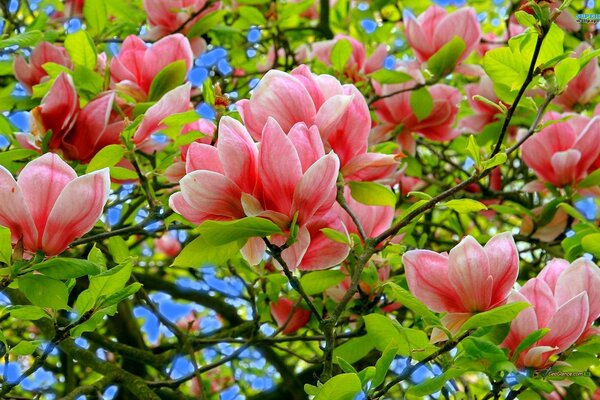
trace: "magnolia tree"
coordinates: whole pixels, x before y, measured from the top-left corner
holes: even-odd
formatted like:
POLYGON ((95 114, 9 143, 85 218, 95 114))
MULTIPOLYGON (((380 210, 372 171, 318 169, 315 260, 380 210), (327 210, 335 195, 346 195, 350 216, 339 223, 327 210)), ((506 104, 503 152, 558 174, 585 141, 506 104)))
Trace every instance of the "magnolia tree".
POLYGON ((600 54, 594 1, 473 1, 471 5, 409 1, 132 0, 2 1, 0 155, 0 399, 309 399, 323 400, 447 398, 466 399, 598 399, 600 395, 600 330, 594 325, 600 314, 600 231, 596 209, 600 192, 600 54))

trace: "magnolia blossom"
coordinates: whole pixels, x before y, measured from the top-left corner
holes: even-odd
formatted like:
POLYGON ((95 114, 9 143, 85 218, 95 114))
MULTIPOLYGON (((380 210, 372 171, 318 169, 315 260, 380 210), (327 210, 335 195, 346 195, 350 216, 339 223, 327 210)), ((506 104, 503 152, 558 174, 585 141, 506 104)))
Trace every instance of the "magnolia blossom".
POLYGON ((163 38, 149 47, 137 36, 131 35, 126 38, 117 57, 113 58, 110 64, 110 70, 112 81, 117 84, 118 89, 124 91, 139 101, 144 101, 148 97, 153 80, 161 70, 176 61, 184 61, 188 73, 193 63, 193 55, 188 39, 181 34, 173 34, 163 38))
MULTIPOLYGON (((590 168, 600 156, 600 115, 590 120, 582 116, 574 116, 567 121, 554 123, 546 127, 525 142, 522 148, 522 159, 538 176, 544 182, 548 182, 557 187, 575 185, 587 175, 590 168)), ((560 119, 564 116, 554 112, 549 112, 547 116, 548 120, 560 119)))
POLYGON ((176 257, 181 250, 181 243, 173 236, 169 234, 165 234, 159 238, 154 240, 154 244, 157 250, 161 253, 168 257, 176 257))
MULTIPOLYGON (((460 327, 472 314, 488 310, 504 304, 519 273, 518 252, 511 234, 507 232, 494 236, 483 248, 471 235, 465 238, 448 253, 438 253, 428 250, 411 250, 402 255, 408 286, 413 295, 435 312, 447 312, 442 321, 451 332, 457 332, 460 327)), ((439 340, 443 338, 438 332, 431 340, 439 340)))
POLYGON ((33 109, 31 113, 32 118, 31 133, 26 147, 37 149, 48 131, 53 131, 48 145, 51 151, 62 151, 66 158, 83 162, 88 162, 99 150, 108 145, 120 143, 120 135, 124 127, 124 122, 120 115, 113 110, 116 101, 115 92, 111 91, 102 93, 92 100, 81 109, 78 96, 71 77, 63 72, 56 79, 49 91, 43 99, 40 106, 33 109))
POLYGON ((525 337, 534 331, 543 328, 548 328, 549 332, 541 339, 519 354, 517 365, 524 367, 531 367, 540 369, 546 367, 551 356, 563 352, 578 340, 593 332, 589 329, 594 320, 600 316, 600 269, 592 263, 582 258, 570 264, 564 260, 556 259, 550 262, 538 276, 530 280, 517 292, 513 292, 509 297, 508 302, 527 302, 533 306, 523 310, 513 321, 508 335, 501 345, 508 348, 512 354, 525 337))
POLYGON ((417 59, 421 62, 425 62, 446 44, 452 40, 456 36, 460 37, 465 43, 466 47, 458 59, 459 62, 465 59, 476 47, 479 44, 481 36, 481 30, 475 10, 469 7, 459 9, 453 13, 449 13, 443 8, 433 5, 417 18, 408 11, 404 12, 404 21, 406 38, 414 52, 417 59))
POLYGON ((290 299, 284 298, 280 298, 277 302, 273 302, 270 306, 271 313, 277 324, 280 329, 283 328, 280 332, 287 335, 294 333, 307 324, 310 319, 311 315, 310 311, 304 309, 299 306, 294 307, 294 303, 290 299))
MULTIPOLYGON (((344 231, 342 223, 332 209, 336 196, 336 183, 340 159, 332 152, 326 155, 316 128, 308 129, 304 123, 294 124, 287 135, 273 118, 268 121, 263 132, 259 150, 243 125, 228 116, 220 120, 217 147, 199 143, 192 143, 188 151, 186 163, 186 176, 180 181, 181 191, 171 196, 170 204, 173 209, 195 224, 208 220, 229 220, 252 216, 270 219, 286 233, 296 213, 299 228, 296 242, 282 252, 282 257, 290 269, 321 269, 336 265, 344 259, 348 252, 347 245, 330 241, 320 230, 326 227, 344 231)), ((242 252, 253 265, 260 261, 265 249, 263 241, 250 239, 242 252)), ((287 240, 287 234, 272 237, 273 243, 282 244, 287 240)))
MULTIPOLYGON (((600 68, 597 57, 593 57, 583 69, 578 74, 578 75, 569 82, 564 92, 555 99, 555 103, 562 105, 566 110, 572 110, 577 105, 585 105, 591 102, 600 91, 600 68)), ((585 50, 592 50, 589 44, 583 41, 575 50, 575 56, 580 57, 585 50)))
MULTIPOLYGON (((180 32, 186 35, 196 23, 206 15, 214 11, 220 7, 220 2, 214 2, 212 3, 207 0, 143 0, 143 6, 147 16, 150 29, 147 35, 148 39, 155 40, 159 39, 173 33, 180 32)), ((200 37, 191 39, 191 43, 196 56, 202 53, 206 47, 206 42, 200 37)))
POLYGON ((480 83, 469 84, 465 85, 465 90, 467 97, 468 104, 475 113, 465 117, 460 120, 458 126, 458 130, 462 132, 479 133, 489 124, 497 120, 497 116, 500 111, 496 107, 472 98, 476 95, 481 96, 499 105, 500 101, 495 93, 492 80, 486 75, 481 77, 480 83))
POLYGON ((386 46, 383 43, 377 46, 371 55, 367 57, 365 45, 352 37, 347 35, 337 34, 334 39, 315 43, 312 46, 312 50, 310 56, 320 61, 326 65, 331 66, 331 54, 332 50, 337 43, 342 40, 348 41, 352 48, 352 52, 349 58, 344 71, 347 76, 356 81, 361 80, 361 74, 366 75, 383 68, 384 61, 387 54, 386 46))
POLYGON ((75 171, 55 154, 47 153, 28 163, 20 173, 16 181, 6 168, 0 165, 0 225, 10 228, 13 244, 22 239, 24 249, 31 253, 42 251, 48 256, 54 256, 64 251, 74 239, 88 232, 101 216, 110 191, 110 181, 108 168, 78 177, 75 171))
POLYGON ((41 67, 45 64, 50 62, 64 66, 68 68, 72 68, 72 63, 65 49, 43 41, 32 50, 28 64, 20 54, 15 56, 13 67, 16 79, 21 83, 28 93, 32 93, 32 87, 40 83, 49 74, 41 67))
POLYGON ((371 133, 371 143, 377 143, 389 139, 399 128, 397 139, 403 149, 411 153, 415 151, 415 142, 411 133, 418 133, 431 140, 440 141, 447 141, 457 136, 460 132, 452 128, 458 112, 458 105, 461 100, 461 93, 455 88, 442 84, 433 85, 427 89, 433 100, 433 107, 431 113, 420 121, 411 105, 411 88, 418 84, 424 83, 423 77, 415 63, 398 64, 397 69, 412 75, 415 80, 399 84, 388 84, 381 86, 376 86, 376 92, 381 98, 373 104, 375 111, 381 122, 371 133))
POLYGON ((370 113, 365 99, 354 85, 341 85, 338 80, 329 75, 314 75, 307 66, 301 65, 288 74, 281 71, 271 70, 262 79, 249 100, 239 100, 236 105, 249 132, 257 140, 261 139, 263 129, 269 118, 274 118, 285 132, 289 132, 293 125, 302 121, 308 128, 316 127, 326 150, 333 150, 340 159, 341 172, 347 180, 379 180, 388 178, 396 169, 397 163, 394 156, 368 152, 368 138, 371 125, 370 113))
MULTIPOLYGON (((550 242, 554 240, 567 229, 569 215, 561 208, 557 208, 556 212, 550 221, 550 222, 540 226, 534 226, 532 218, 528 215, 524 215, 521 225, 521 234, 528 235, 532 233, 531 237, 537 239, 547 242, 550 242)), ((542 211, 541 207, 532 210, 533 214, 536 216, 540 215, 542 211)))

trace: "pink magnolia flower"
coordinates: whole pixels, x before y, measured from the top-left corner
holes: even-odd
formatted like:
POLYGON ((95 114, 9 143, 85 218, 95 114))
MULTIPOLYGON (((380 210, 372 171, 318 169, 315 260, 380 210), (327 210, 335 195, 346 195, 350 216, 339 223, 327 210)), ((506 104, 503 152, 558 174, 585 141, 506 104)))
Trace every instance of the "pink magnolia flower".
POLYGON ((125 91, 137 100, 143 101, 147 98, 153 80, 160 71, 171 63, 181 60, 185 62, 187 73, 191 69, 193 61, 193 55, 188 39, 181 34, 173 34, 163 38, 149 47, 137 36, 131 35, 126 38, 117 57, 113 58, 110 64, 111 77, 119 89, 125 91))
POLYGON ((465 43, 466 47, 459 58, 459 62, 465 59, 476 47, 479 43, 481 36, 481 30, 475 10, 469 7, 460 9, 450 14, 443 8, 433 5, 417 18, 409 12, 404 13, 405 34, 407 40, 414 52, 417 59, 421 62, 425 62, 446 44, 456 36, 460 37, 465 43))
MULTIPOLYGON (((528 215, 524 215, 522 221, 520 230, 522 235, 530 235, 533 231, 532 237, 546 242, 550 242, 554 240, 566 230, 568 223, 568 215, 562 208, 557 208, 556 212, 551 221, 543 226, 534 226, 532 218, 528 215)), ((531 211, 537 216, 541 214, 543 208, 539 207, 531 211)))
POLYGON ((181 244, 173 235, 169 234, 164 234, 159 238, 154 240, 154 244, 157 250, 158 251, 168 257, 176 257, 181 250, 181 244))
POLYGON ((600 282, 600 272, 597 267, 584 259, 579 259, 570 265, 564 260, 552 260, 537 278, 530 279, 518 292, 513 292, 509 297, 508 302, 527 302, 533 306, 523 310, 513 321, 508 335, 501 345, 508 348, 512 354, 525 337, 534 331, 543 328, 550 328, 549 332, 541 339, 519 355, 517 365, 523 367, 531 367, 539 369, 546 367, 551 356, 563 352, 577 341, 600 313, 600 296, 597 289, 600 282))
POLYGON ((43 65, 50 62, 62 65, 68 68, 72 68, 72 63, 65 49, 43 41, 32 50, 28 64, 20 54, 15 56, 13 67, 16 78, 21 83, 28 93, 32 93, 32 87, 40 83, 44 78, 48 76, 47 72, 43 69, 43 65))
POLYGON ((135 144, 139 145, 149 139, 151 135, 167 127, 162 121, 171 115, 184 112, 190 110, 190 101, 191 85, 187 83, 173 89, 162 96, 160 100, 153 105, 145 112, 144 117, 133 135, 133 140, 135 144))
MULTIPOLYGON (((171 196, 170 206, 193 223, 201 223, 206 220, 229 220, 252 216, 270 219, 285 232, 297 213, 298 233, 297 242, 282 252, 282 256, 289 268, 312 269, 328 268, 341 262, 349 252, 347 246, 327 239, 320 229, 326 227, 340 230, 344 229, 338 217, 331 210, 335 201, 339 159, 332 151, 326 155, 316 127, 309 129, 302 123, 294 125, 287 136, 274 119, 268 121, 263 132, 259 151, 245 127, 232 118, 224 117, 220 120, 217 147, 199 143, 192 143, 188 151, 186 163, 186 176, 180 181, 181 191, 171 196)), ((249 240, 243 253, 254 264, 260 261, 265 249, 261 239, 249 240)), ((287 234, 272 237, 273 242, 286 241, 287 234)))
POLYGON ((286 298, 281 298, 276 302, 271 303, 270 307, 271 313, 279 328, 283 328, 280 332, 285 335, 293 334, 294 333, 307 324, 310 319, 311 315, 310 311, 304 309, 299 306, 294 308, 294 303, 290 300, 286 298))
POLYGON ((38 148, 47 131, 53 131, 48 147, 53 151, 62 151, 67 159, 80 161, 86 163, 100 150, 108 145, 120 143, 120 135, 124 127, 124 122, 120 115, 113 110, 116 99, 114 91, 105 92, 90 101, 84 108, 80 109, 78 96, 70 76, 62 72, 57 78, 39 107, 32 110, 32 138, 35 142, 30 144, 33 148, 38 148))
POLYGON ((74 239, 88 232, 101 216, 110 191, 110 181, 108 168, 78 177, 75 171, 55 154, 48 153, 26 164, 16 181, 8 170, 0 165, 0 225, 8 227, 11 231, 13 243, 22 240, 25 251, 34 253, 41 249, 47 256, 54 256, 64 251, 74 239))
POLYGON ((438 141, 447 141, 457 136, 460 132, 451 128, 458 113, 458 105, 461 100, 461 93, 455 88, 442 84, 433 85, 427 89, 433 99, 433 108, 430 115, 420 121, 410 105, 411 91, 407 90, 424 81, 422 76, 415 64, 401 65, 398 69, 408 73, 413 76, 416 80, 400 84, 384 85, 376 88, 377 94, 382 97, 373 104, 376 114, 382 123, 373 129, 371 142, 378 143, 388 139, 400 125, 402 128, 397 138, 403 149, 414 154, 415 144, 412 134, 417 133, 431 140, 438 141), (404 92, 393 94, 404 90, 404 92))
MULTIPOLYGON (((600 91, 600 67, 598 64, 598 58, 594 56, 588 63, 578 74, 578 75, 569 82, 564 92, 555 98, 555 103, 562 105, 566 110, 571 110, 578 105, 585 105, 591 102, 600 91)), ((590 45, 583 41, 575 50, 575 56, 579 57, 586 49, 590 49, 590 45)))
MULTIPOLYGON (((488 310, 503 304, 511 291, 519 272, 518 252, 511 234, 507 232, 494 236, 483 248, 471 235, 465 238, 448 253, 438 253, 428 250, 411 250, 402 255, 408 286, 413 295, 433 311, 448 313, 441 320, 451 332, 457 332, 460 327, 472 314, 488 310)), ((440 340, 442 337, 432 337, 432 340, 440 340)))
POLYGON ((349 35, 337 34, 334 39, 315 43, 312 46, 312 51, 310 55, 328 66, 331 66, 331 52, 334 46, 341 40, 347 40, 350 44, 352 48, 352 53, 346 65, 345 75, 355 81, 362 80, 361 75, 366 75, 383 68, 384 61, 387 54, 386 46, 383 43, 376 47, 371 56, 367 58, 365 45, 349 35))
MULTIPOLYGON (((150 27, 147 37, 152 40, 156 40, 171 34, 179 32, 187 34, 194 25, 202 18, 206 15, 216 10, 220 7, 220 2, 216 2, 212 3, 207 0, 143 0, 143 6, 148 18, 148 23, 150 27)), ((206 47, 206 42, 200 37, 191 39, 191 43, 196 56, 200 55, 206 47)))
POLYGON ((387 178, 398 167, 394 156, 368 152, 368 138, 371 125, 369 110, 365 99, 354 85, 341 85, 338 80, 329 75, 314 75, 307 66, 301 65, 288 74, 281 71, 271 70, 262 79, 249 100, 239 100, 236 105, 249 132, 257 140, 261 139, 263 129, 269 118, 275 119, 286 133, 298 122, 302 122, 310 129, 313 125, 317 128, 326 150, 333 150, 339 158, 342 173, 347 180, 379 180, 387 178))
POLYGON ((497 115, 500 113, 498 109, 481 101, 473 99, 473 96, 479 95, 497 104, 501 102, 496 95, 493 87, 493 83, 487 75, 481 76, 480 83, 466 84, 465 88, 468 104, 475 114, 464 117, 460 120, 457 129, 462 132, 479 133, 489 124, 497 120, 497 115))
MULTIPOLYGON (((600 142, 600 115, 590 120, 582 116, 574 116, 565 122, 558 122, 546 127, 525 142, 522 148, 523 160, 538 176, 543 182, 548 182, 557 187, 569 185, 575 185, 587 175, 588 171, 600 154, 600 146, 596 145, 600 142)), ((554 112, 549 112, 547 116, 549 120, 560 118, 564 116, 554 112)))

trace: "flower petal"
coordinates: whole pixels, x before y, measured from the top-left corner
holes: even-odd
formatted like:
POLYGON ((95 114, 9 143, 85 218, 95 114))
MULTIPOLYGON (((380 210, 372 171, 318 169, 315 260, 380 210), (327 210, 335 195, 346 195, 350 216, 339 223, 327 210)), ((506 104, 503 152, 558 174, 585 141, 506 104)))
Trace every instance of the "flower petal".
POLYGON ((494 305, 506 299, 516 280, 519 272, 519 263, 518 252, 513 238, 511 232, 506 232, 495 236, 487 242, 484 248, 486 254, 489 262, 489 271, 494 280, 493 284, 491 304, 494 305))
POLYGON ((219 127, 219 136, 217 146, 220 160, 226 175, 238 185, 243 192, 248 193, 253 193, 257 182, 257 169, 258 151, 254 142, 244 126, 239 122, 230 117, 224 117, 220 120, 219 127))
POLYGON ((22 237, 26 249, 35 251, 37 249, 38 233, 28 206, 20 187, 14 179, 12 175, 4 166, 0 165, 0 225, 7 227, 11 230, 12 239, 15 243, 22 237))
POLYGON ((575 297, 560 306, 549 322, 547 326, 550 330, 539 342, 540 345, 554 346, 558 348, 556 352, 562 352, 571 346, 581 335, 587 326, 587 322, 589 314, 589 309, 588 296, 586 292, 582 292, 575 297))
POLYGON ((493 279, 490 273, 490 268, 488 258, 486 253, 480 244, 472 236, 468 236, 449 252, 449 263, 448 276, 451 283, 467 310, 472 311, 486 311, 491 304, 492 290, 492 283, 493 279))
POLYGON ((206 213, 232 218, 241 218, 245 216, 241 204, 241 191, 237 185, 227 177, 213 171, 199 170, 187 174, 180 182, 181 192, 186 202, 199 211, 206 213))

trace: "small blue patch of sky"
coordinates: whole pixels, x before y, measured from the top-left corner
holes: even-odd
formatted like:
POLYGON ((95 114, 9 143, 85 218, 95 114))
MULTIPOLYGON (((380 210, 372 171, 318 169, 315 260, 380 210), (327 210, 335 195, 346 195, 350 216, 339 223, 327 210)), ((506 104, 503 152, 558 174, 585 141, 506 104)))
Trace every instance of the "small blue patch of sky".
POLYGON ((12 124, 14 124, 20 132, 30 132, 30 123, 29 112, 12 112, 8 118, 12 124))
POLYGON ((11 362, 7 363, 0 363, 0 375, 6 376, 7 382, 13 382, 17 380, 20 376, 22 372, 21 371, 21 365, 17 362, 11 362))
POLYGON ((591 221, 595 221, 598 217, 598 205, 593 197, 587 197, 587 198, 580 200, 575 203, 576 208, 587 220, 591 221))
POLYGON ((259 78, 255 78, 251 80, 250 80, 248 84, 251 90, 252 89, 253 89, 259 84, 260 80, 259 78))
POLYGON ((11 304, 9 298, 5 295, 1 293, 0 294, 0 305, 6 306, 11 304))
POLYGON ((0 135, 0 149, 5 149, 10 143, 10 142, 4 135, 0 135))
POLYGON ((209 105, 207 103, 203 102, 196 107, 196 110, 201 117, 206 119, 215 120, 216 116, 215 110, 209 105))
POLYGON ((487 12, 481 12, 477 14, 477 18, 480 23, 486 20, 488 15, 487 12))
POLYGON ((113 42, 114 43, 109 43, 107 46, 107 48, 109 55, 114 56, 115 56, 119 53, 120 49, 119 45, 118 44, 113 42))
POLYGON ((254 49, 251 48, 246 50, 246 54, 248 58, 252 58, 256 56, 257 55, 257 51, 254 49))
POLYGON ((369 8, 369 4, 364 2, 362 2, 358 4, 357 9, 361 11, 367 11, 369 8))
POLYGON ((220 394, 220 400, 237 400, 245 398, 241 396, 239 386, 235 385, 223 390, 220 394))
POLYGON ((28 94, 25 89, 23 85, 21 83, 17 83, 14 88, 11 94, 17 97, 21 97, 28 96, 28 94))
POLYGON ((248 32, 247 37, 248 42, 252 43, 256 43, 260 40, 261 34, 261 30, 255 27, 251 27, 248 32))
POLYGON ((503 5, 505 2, 505 0, 493 0, 493 3, 496 5, 503 5))
POLYGON ((207 51, 200 56, 196 61, 196 66, 211 67, 216 66, 219 61, 227 57, 227 52, 224 48, 218 47, 207 51))
POLYGON ((200 291, 205 292, 209 290, 210 288, 207 284, 201 281, 194 280, 187 278, 180 278, 176 281, 176 285, 180 288, 184 290, 195 291, 200 291))
POLYGON ((114 386, 110 386, 104 391, 103 395, 103 399, 106 400, 112 400, 114 399, 116 395, 118 390, 117 386, 116 386, 112 385, 114 386))
POLYGON ((568 230, 565 234, 566 237, 568 238, 574 236, 576 234, 575 231, 571 230, 568 230))
POLYGON ((55 380, 52 372, 48 371, 43 368, 39 368, 31 375, 22 381, 21 385, 24 389, 28 391, 32 391, 50 387, 50 386, 57 381, 55 380))
POLYGON ((588 0, 587 3, 586 7, 589 8, 594 8, 595 4, 595 0, 588 0))
POLYGON ((385 69, 392 70, 395 68, 396 64, 396 57, 392 55, 388 55, 384 60, 384 64, 383 66, 385 69))
POLYGON ((194 86, 198 87, 202 85, 204 81, 208 78, 209 73, 207 69, 203 67, 196 67, 192 69, 191 69, 188 75, 188 79, 194 86))
POLYGON ((464 162, 462 168, 463 166, 463 169, 467 170, 474 166, 475 165, 475 161, 470 157, 467 157, 464 162))
POLYGON ((367 19, 363 19, 360 24, 365 33, 370 34, 374 32, 377 28, 377 23, 373 20, 367 19))
POLYGON ((221 76, 227 76, 229 75, 233 72, 233 68, 232 68, 227 60, 228 59, 222 59, 218 61, 217 66, 217 70, 221 76))
POLYGON ((178 379, 184 376, 191 374, 194 370, 193 364, 188 357, 180 356, 176 356, 173 361, 171 368, 171 373, 170 377, 173 379, 178 379))
POLYGON ((159 335, 159 322, 156 316, 144 307, 139 306, 134 308, 134 317, 143 319, 142 327, 142 331, 147 335, 148 339, 151 343, 155 343, 158 339, 159 335))
POLYGON ((8 7, 8 11, 11 13, 15 13, 19 8, 19 1, 17 0, 10 0, 8 7))
POLYGON ((82 28, 82 23, 80 19, 76 18, 71 18, 66 22, 64 23, 64 27, 67 33, 70 34, 74 33, 78 31, 82 28))
POLYGON ((435 0, 433 1, 439 5, 446 7, 447 6, 455 6, 457 7, 462 6, 466 4, 466 0, 435 0))
POLYGON ((592 254, 588 253, 584 253, 582 257, 589 261, 593 261, 594 257, 592 254))
POLYGON ((107 211, 106 219, 107 223, 111 226, 113 226, 118 223, 118 222, 120 218, 122 209, 122 205, 117 205, 117 206, 109 208, 107 211))
POLYGON ((88 349, 89 347, 89 342, 85 339, 81 337, 79 337, 74 340, 74 341, 77 346, 82 348, 84 349, 88 349))

